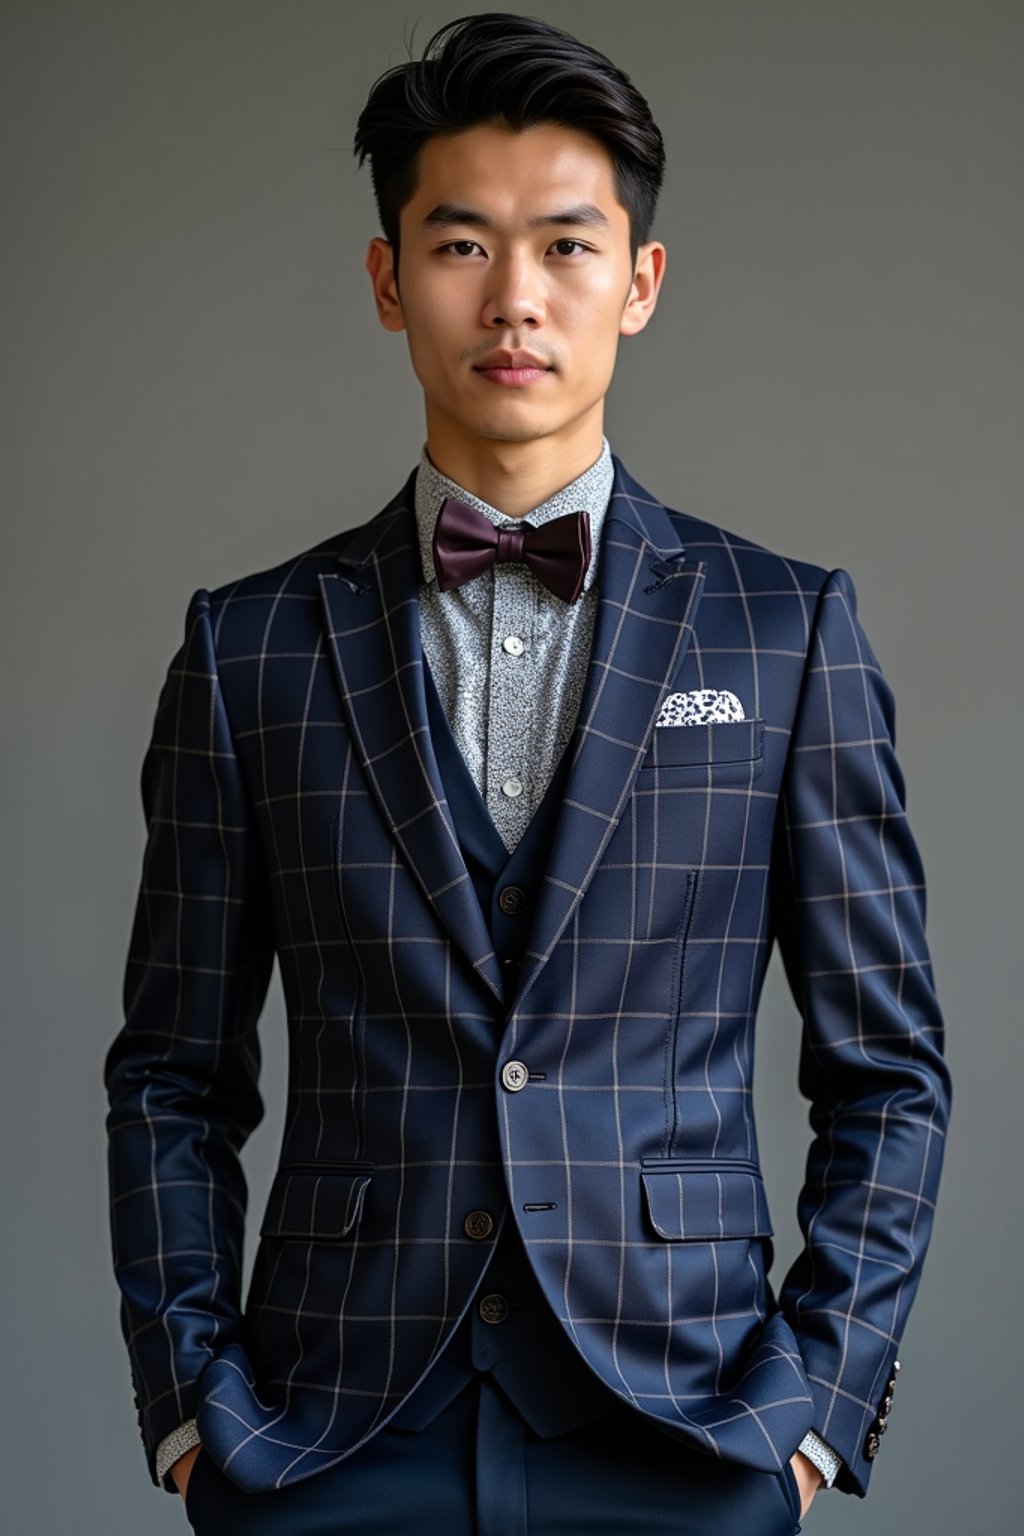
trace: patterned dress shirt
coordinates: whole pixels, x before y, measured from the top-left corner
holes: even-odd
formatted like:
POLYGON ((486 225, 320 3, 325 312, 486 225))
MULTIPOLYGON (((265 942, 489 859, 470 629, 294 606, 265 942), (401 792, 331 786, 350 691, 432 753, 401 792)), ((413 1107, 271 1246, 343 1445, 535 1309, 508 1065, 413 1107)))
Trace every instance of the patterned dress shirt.
MULTIPOLYGON (((452 732, 506 848, 512 853, 537 809, 577 719, 591 648, 597 603, 601 537, 615 474, 608 439, 603 437, 601 455, 583 474, 531 511, 524 520, 534 527, 578 508, 589 513, 592 553, 579 598, 571 605, 548 590, 524 562, 496 562, 479 575, 444 593, 437 585, 432 549, 434 527, 444 497, 459 497, 499 528, 521 527, 523 520, 507 516, 437 470, 423 447, 416 479, 415 508, 423 577, 419 592, 422 647, 452 732)), ((156 1472, 162 1481, 172 1462, 200 1441, 193 1418, 165 1438, 157 1449, 156 1472)), ((822 1472, 825 1486, 832 1487, 841 1462, 836 1452, 811 1429, 799 1447, 822 1472)))

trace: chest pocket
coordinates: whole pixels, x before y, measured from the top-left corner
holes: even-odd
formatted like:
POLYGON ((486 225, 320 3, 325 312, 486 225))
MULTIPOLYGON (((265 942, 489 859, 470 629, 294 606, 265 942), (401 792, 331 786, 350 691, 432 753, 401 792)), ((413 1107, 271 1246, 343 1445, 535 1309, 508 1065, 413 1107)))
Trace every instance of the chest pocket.
POLYGON ((744 720, 674 726, 658 726, 654 728, 650 747, 640 766, 641 787, 649 788, 654 773, 671 775, 671 781, 692 781, 696 786, 703 782, 747 782, 758 775, 763 768, 765 722, 763 716, 744 720))

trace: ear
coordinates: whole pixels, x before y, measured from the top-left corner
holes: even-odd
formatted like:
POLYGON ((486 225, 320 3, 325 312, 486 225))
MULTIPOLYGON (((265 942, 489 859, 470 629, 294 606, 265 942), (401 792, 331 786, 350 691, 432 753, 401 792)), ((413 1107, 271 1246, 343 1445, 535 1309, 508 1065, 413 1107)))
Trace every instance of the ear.
POLYGON ((376 308, 381 324, 388 330, 396 332, 404 329, 404 318, 394 269, 393 246, 382 237, 374 237, 370 242, 366 257, 365 266, 371 277, 376 308))
POLYGON ((638 247, 634 276, 620 322, 620 335, 633 335, 645 327, 653 313, 664 274, 666 253, 664 245, 656 241, 652 241, 638 247))

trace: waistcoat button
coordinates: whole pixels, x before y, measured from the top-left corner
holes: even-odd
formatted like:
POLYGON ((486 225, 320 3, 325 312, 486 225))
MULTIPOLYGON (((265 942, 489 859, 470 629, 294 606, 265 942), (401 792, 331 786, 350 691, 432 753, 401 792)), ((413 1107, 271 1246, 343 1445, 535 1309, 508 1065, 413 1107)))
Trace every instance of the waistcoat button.
POLYGON ((479 1239, 487 1237, 493 1229, 493 1220, 489 1212, 482 1210, 474 1210, 467 1215, 464 1222, 464 1228, 468 1236, 475 1239, 479 1239))
POLYGON ((498 902, 499 906, 504 913, 514 915, 523 911, 527 904, 527 900, 525 892, 519 886, 511 885, 506 887, 499 893, 498 902))
POLYGON ((479 1314, 484 1321, 493 1324, 497 1324, 505 1320, 509 1311, 509 1306, 505 1297, 499 1293, 489 1293, 479 1302, 479 1314))

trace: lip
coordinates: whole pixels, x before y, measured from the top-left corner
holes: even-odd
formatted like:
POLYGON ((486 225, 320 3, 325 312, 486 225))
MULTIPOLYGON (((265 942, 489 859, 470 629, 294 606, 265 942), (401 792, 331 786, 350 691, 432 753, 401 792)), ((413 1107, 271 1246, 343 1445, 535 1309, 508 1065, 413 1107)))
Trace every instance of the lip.
POLYGON ((552 370, 551 366, 533 354, 523 351, 500 350, 486 355, 474 366, 474 370, 480 373, 491 382, 502 387, 524 387, 541 379, 552 370))
POLYGON ((475 370, 492 383, 504 387, 524 387, 544 378, 550 370, 546 368, 528 366, 511 368, 497 367, 479 368, 475 370))
POLYGON ((476 370, 486 372, 494 370, 531 370, 550 371, 550 366, 540 357, 525 351, 496 350, 483 356, 475 366, 476 370))

